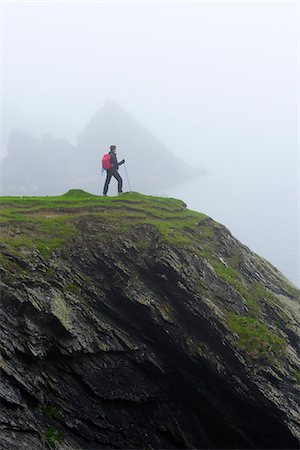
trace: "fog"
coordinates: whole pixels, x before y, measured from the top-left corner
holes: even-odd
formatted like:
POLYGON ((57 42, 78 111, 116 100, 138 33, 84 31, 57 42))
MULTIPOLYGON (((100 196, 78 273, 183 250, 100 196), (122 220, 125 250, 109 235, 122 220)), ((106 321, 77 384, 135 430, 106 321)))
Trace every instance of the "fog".
MULTIPOLYGON (((5 155, 10 132, 15 127, 22 128, 38 136, 48 133, 75 143, 80 132, 107 98, 113 99, 149 130, 178 157, 193 167, 203 166, 207 171, 207 176, 171 188, 165 194, 183 199, 189 208, 204 212, 228 227, 237 238, 278 267, 289 279, 300 286, 299 241, 299 168, 299 14, 296 3, 192 3, 188 2, 138 3, 133 2, 109 3, 23 3, 2 3, 1 34, 2 64, 1 81, 2 87, 1 110, 1 155, 5 155)), ((126 147, 120 150, 126 159, 126 147)), ((133 185, 135 174, 130 172, 133 185)), ((143 158, 142 147, 139 158, 143 158)))

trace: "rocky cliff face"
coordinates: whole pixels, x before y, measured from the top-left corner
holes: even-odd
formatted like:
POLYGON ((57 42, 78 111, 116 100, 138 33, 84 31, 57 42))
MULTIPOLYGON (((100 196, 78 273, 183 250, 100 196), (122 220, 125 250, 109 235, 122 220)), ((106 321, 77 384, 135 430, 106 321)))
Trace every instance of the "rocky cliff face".
POLYGON ((12 199, 2 197, 1 282, 1 333, 0 385, 1 407, 0 447, 11 449, 37 449, 46 447, 70 449, 133 448, 217 448, 288 449, 297 448, 299 435, 299 347, 300 293, 273 267, 235 239, 227 229, 202 214, 188 211, 182 201, 144 196, 132 193, 113 198, 103 198, 73 191, 62 197, 12 199))

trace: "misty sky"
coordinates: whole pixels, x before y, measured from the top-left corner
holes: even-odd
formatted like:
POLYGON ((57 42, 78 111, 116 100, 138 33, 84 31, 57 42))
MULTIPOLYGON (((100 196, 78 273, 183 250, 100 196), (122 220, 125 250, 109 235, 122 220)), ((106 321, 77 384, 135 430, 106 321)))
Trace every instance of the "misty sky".
POLYGON ((242 240, 282 269, 283 258, 288 259, 288 275, 295 281, 300 272, 297 221, 297 167, 299 163, 297 78, 298 36, 297 3, 191 3, 187 2, 133 3, 123 1, 119 3, 45 3, 2 3, 2 63, 3 112, 2 125, 5 129, 5 112, 11 107, 34 118, 47 117, 57 118, 79 132, 107 98, 115 100, 151 131, 178 156, 193 166, 203 166, 210 172, 207 180, 170 192, 184 198, 190 207, 207 213, 225 224, 242 240), (257 233, 262 234, 258 246, 257 233))

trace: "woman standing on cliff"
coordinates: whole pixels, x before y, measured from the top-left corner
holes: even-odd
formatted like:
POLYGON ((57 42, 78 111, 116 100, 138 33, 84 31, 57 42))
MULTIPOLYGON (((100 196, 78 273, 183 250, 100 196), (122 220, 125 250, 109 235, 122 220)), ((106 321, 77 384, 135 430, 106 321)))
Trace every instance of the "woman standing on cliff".
POLYGON ((103 191, 103 195, 106 196, 111 178, 113 176, 118 182, 118 194, 122 193, 122 188, 123 182, 122 178, 119 174, 118 172, 119 166, 125 163, 124 159, 120 162, 117 161, 116 151, 116 147, 115 145, 111 145, 110 147, 110 151, 108 155, 109 158, 106 170, 106 178, 103 191))

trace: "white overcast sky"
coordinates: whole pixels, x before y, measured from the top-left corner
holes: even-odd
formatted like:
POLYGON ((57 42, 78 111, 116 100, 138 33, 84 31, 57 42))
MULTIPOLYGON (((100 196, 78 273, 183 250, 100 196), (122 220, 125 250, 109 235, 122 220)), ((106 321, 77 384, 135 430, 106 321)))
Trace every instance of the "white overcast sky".
POLYGON ((5 127, 5 110, 10 106, 34 117, 51 116, 76 125, 78 133, 107 98, 115 100, 151 131, 176 154, 196 166, 203 165, 210 173, 227 175, 226 182, 230 189, 229 196, 236 189, 231 208, 251 196, 256 199, 259 213, 268 216, 264 209, 271 210, 269 220, 273 222, 277 213, 292 225, 292 231, 282 230, 282 235, 289 233, 297 247, 297 190, 299 154, 299 42, 299 2, 110 2, 2 2, 2 123, 5 127), (268 192, 269 198, 261 195, 264 190, 268 192))
POLYGON ((8 2, 3 4, 2 30, 4 113, 7 102, 27 113, 59 116, 65 120, 83 125, 108 97, 114 99, 146 125, 174 151, 186 153, 187 148, 198 161, 209 163, 210 157, 220 157, 220 142, 226 149, 226 136, 243 136, 245 141, 266 138, 268 134, 281 129, 279 138, 289 136, 289 140, 295 138, 297 115, 297 3, 215 3, 163 2, 157 3, 103 2, 99 3, 53 2, 8 2))

